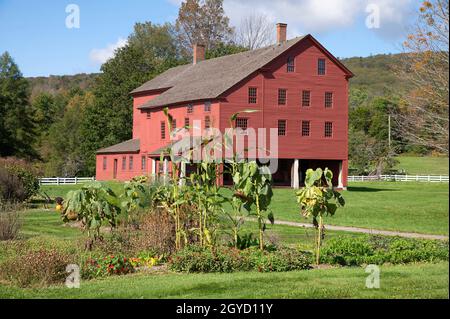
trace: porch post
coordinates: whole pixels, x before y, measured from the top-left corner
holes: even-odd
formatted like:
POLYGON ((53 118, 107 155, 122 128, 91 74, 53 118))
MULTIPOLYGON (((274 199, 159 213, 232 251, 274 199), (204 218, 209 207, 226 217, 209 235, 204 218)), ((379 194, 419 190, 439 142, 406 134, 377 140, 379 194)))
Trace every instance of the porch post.
POLYGON ((342 176, 343 170, 343 162, 341 161, 339 161, 339 167, 338 184, 338 188, 344 188, 342 178, 344 177, 342 176))
POLYGON ((164 158, 163 165, 163 175, 164 185, 167 181, 168 169, 168 162, 167 158, 164 158))
POLYGON ((182 161, 180 163, 180 176, 179 185, 184 185, 184 179, 186 175, 186 162, 182 161))
POLYGON ((296 189, 300 188, 299 187, 299 159, 295 159, 293 165, 293 172, 292 187, 296 189))
POLYGON ((151 179, 153 179, 153 181, 156 181, 156 159, 152 159, 151 157, 150 161, 151 159, 151 179))

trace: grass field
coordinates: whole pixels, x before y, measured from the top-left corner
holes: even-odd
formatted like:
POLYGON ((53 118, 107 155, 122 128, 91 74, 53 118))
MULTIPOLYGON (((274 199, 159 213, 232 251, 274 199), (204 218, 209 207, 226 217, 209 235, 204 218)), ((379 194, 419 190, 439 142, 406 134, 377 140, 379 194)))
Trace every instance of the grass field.
MULTIPOLYGON (((360 267, 348 267, 276 273, 241 272, 228 274, 183 274, 167 272, 156 274, 138 274, 87 281, 82 281, 80 289, 68 289, 61 285, 44 288, 30 288, 24 289, 0 283, 0 298, 253 298, 257 299, 272 298, 448 298, 449 271, 447 262, 441 263, 423 263, 403 265, 385 265, 381 267, 381 289, 369 289, 364 286, 368 274, 360 267)), ((335 218, 326 220, 345 224, 368 225, 378 228, 390 229, 394 227, 419 229, 428 232, 448 233, 448 185, 441 184, 387 183, 355 183, 344 193, 348 206, 340 211, 335 218)), ((50 209, 34 209, 23 212, 23 224, 21 236, 35 246, 42 247, 60 247, 72 246, 83 241, 84 236, 80 230, 63 225, 59 215, 51 205, 50 209)), ((266 233, 267 237, 275 237, 281 243, 306 249, 312 249, 314 245, 314 230, 282 225, 269 225, 266 233)), ((302 221, 298 216, 293 189, 276 189, 272 206, 278 219, 302 221)), ((43 187, 50 196, 64 196, 69 190, 78 188, 80 185, 66 186, 43 187)), ((325 242, 334 236, 362 236, 346 232, 327 231, 325 242)), ((256 232, 257 228, 255 222, 245 222, 243 232, 256 232)), ((111 185, 117 191, 121 190, 121 185, 116 183, 111 185)), ((6 257, 0 245, 0 261, 6 257)))
POLYGON ((257 299, 272 298, 448 298, 449 272, 448 263, 421 264, 390 266, 382 266, 380 274, 380 289, 369 289, 365 287, 365 281, 368 274, 361 267, 328 269, 321 269, 279 273, 258 273, 252 272, 224 274, 139 274, 82 282, 80 289, 69 289, 62 286, 39 289, 21 289, 0 284, 0 298, 253 298, 257 299))
MULTIPOLYGON (((449 183, 384 182, 356 182, 350 184, 347 191, 342 192, 346 202, 346 207, 338 210, 335 216, 326 218, 326 223, 334 225, 347 226, 354 226, 377 229, 447 235, 449 231, 449 213, 448 209, 449 193, 449 183)), ((295 190, 284 188, 275 189, 271 207, 277 220, 308 222, 300 216, 295 197, 295 190)), ((69 185, 67 186, 44 186, 43 188, 51 197, 60 196, 64 197, 69 190, 78 188, 80 185, 69 185)), ((120 183, 110 183, 112 188, 119 192, 121 188, 120 183)), ((229 192, 225 188, 224 192, 229 192)))
MULTIPOLYGON (((449 222, 448 207, 449 185, 445 183, 383 182, 371 182, 369 183, 351 183, 347 191, 341 192, 346 201, 346 206, 338 210, 335 216, 326 218, 325 223, 344 226, 354 226, 379 229, 436 234, 448 234, 449 222)), ((305 220, 300 216, 293 196, 295 191, 290 189, 275 189, 272 207, 275 217, 280 220, 299 221, 305 220)))
POLYGON ((449 157, 420 157, 404 156, 400 156, 396 158, 399 162, 395 169, 400 169, 405 170, 407 174, 416 175, 449 175, 449 157))

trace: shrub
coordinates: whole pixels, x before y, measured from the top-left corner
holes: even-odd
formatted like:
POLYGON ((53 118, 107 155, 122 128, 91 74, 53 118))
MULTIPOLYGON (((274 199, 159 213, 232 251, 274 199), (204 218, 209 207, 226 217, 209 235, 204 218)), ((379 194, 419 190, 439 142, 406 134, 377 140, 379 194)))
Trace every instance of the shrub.
POLYGON ((377 264, 390 263, 395 264, 415 262, 432 262, 444 260, 448 260, 449 253, 448 242, 434 240, 410 239, 395 237, 369 236, 355 237, 357 238, 347 237, 342 237, 330 239, 328 243, 323 249, 323 256, 320 260, 325 263, 353 266, 365 264, 377 264))
POLYGON ((11 202, 21 202, 26 200, 37 193, 39 189, 39 183, 36 171, 28 164, 24 161, 11 158, 0 160, 0 200, 11 202))
POLYGON ((63 283, 68 275, 66 272, 67 265, 73 263, 73 257, 68 254, 59 252, 58 250, 52 249, 41 249, 34 251, 30 251, 22 255, 19 255, 9 258, 0 265, 0 277, 3 279, 21 287, 40 286, 59 283, 63 283))
POLYGON ((218 247, 215 249, 209 249, 196 246, 188 246, 171 257, 168 265, 170 270, 182 272, 223 272, 246 271, 254 270, 262 272, 277 271, 285 271, 305 269, 310 269, 311 255, 291 248, 282 248, 278 250, 269 252, 260 250, 253 248, 241 250, 231 247, 218 247))
POLYGON ((139 252, 151 249, 155 251, 159 254, 169 254, 175 250, 175 226, 173 220, 169 214, 169 213, 162 209, 155 209, 155 210, 142 216, 139 224, 139 228, 130 238, 130 243, 134 252, 139 252))
POLYGON ((18 236, 21 225, 21 223, 18 212, 0 212, 0 241, 7 240, 12 240, 17 238, 18 236))
POLYGON ((18 211, 22 209, 20 205, 8 203, 0 203, 0 241, 7 240, 12 240, 17 238, 21 227, 20 215, 18 211))
POLYGON ((82 272, 81 270, 82 277, 86 279, 90 279, 99 277, 103 277, 111 275, 122 275, 130 273, 134 271, 134 269, 129 259, 121 255, 111 255, 101 258, 90 258, 86 259, 82 266, 82 272))

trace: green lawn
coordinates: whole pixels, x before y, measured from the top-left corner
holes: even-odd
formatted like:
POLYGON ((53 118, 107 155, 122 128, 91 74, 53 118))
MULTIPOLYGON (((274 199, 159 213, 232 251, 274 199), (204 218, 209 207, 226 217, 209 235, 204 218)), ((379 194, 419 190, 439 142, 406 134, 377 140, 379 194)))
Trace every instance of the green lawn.
POLYGON ((418 157, 400 156, 396 158, 400 163, 394 168, 405 170, 407 174, 416 175, 449 175, 449 157, 418 157))
MULTIPOLYGON (((356 182, 350 184, 347 191, 341 192, 346 201, 346 206, 339 209, 334 217, 325 217, 325 222, 332 225, 349 226, 354 226, 377 229, 436 234, 449 234, 449 213, 448 209, 449 183, 384 182, 356 182)), ((277 220, 308 222, 308 220, 301 216, 295 198, 295 190, 291 189, 277 188, 274 192, 271 207, 277 220)))
MULTIPOLYGON (((349 185, 348 190, 342 192, 346 202, 346 207, 338 210, 335 216, 326 218, 326 223, 343 226, 355 226, 368 228, 447 235, 449 231, 449 213, 448 209, 449 193, 449 183, 386 182, 354 182, 349 185)), ((308 222, 300 216, 295 197, 295 190, 284 188, 275 188, 271 207, 277 220, 308 222)), ((80 186, 44 186, 43 189, 53 196, 64 196, 70 190, 80 186)), ((113 183, 114 190, 120 191, 120 184, 113 183)), ((229 192, 225 188, 224 193, 229 192)))
POLYGON ((80 289, 69 289, 62 286, 40 289, 21 289, 0 284, 0 297, 5 298, 252 298, 256 299, 273 298, 448 298, 449 272, 448 263, 420 264, 389 266, 382 266, 380 276, 380 289, 369 289, 365 287, 365 280, 368 275, 361 267, 312 270, 278 273, 257 273, 253 272, 222 274, 167 274, 151 275, 139 274, 81 282, 80 289))

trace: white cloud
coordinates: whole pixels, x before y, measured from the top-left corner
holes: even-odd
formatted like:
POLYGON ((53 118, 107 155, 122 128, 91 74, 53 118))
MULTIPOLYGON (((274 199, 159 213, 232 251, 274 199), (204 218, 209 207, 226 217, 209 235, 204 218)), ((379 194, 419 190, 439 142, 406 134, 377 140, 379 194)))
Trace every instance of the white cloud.
POLYGON ((249 12, 254 12, 264 14, 275 22, 284 22, 289 24, 288 32, 290 36, 308 33, 318 33, 332 31, 341 28, 351 27, 358 19, 366 17, 365 7, 369 4, 376 4, 380 7, 381 28, 391 28, 397 26, 401 26, 405 19, 405 14, 410 11, 411 0, 299 0, 225 0, 224 4, 225 10, 234 25, 239 24, 242 18, 249 12))
MULTIPOLYGON (((292 37, 308 33, 314 34, 335 31, 341 28, 345 28, 352 27, 357 21, 364 20, 368 14, 365 11, 367 5, 372 4, 378 5, 380 9, 380 24, 381 28, 375 31, 381 36, 389 37, 398 36, 404 25, 406 18, 410 12, 413 0, 244 0, 224 0, 224 8, 227 15, 230 19, 232 25, 238 26, 243 18, 250 13, 255 14, 265 14, 273 23, 280 22, 288 23, 288 36, 292 37)), ((178 6, 181 4, 182 0, 166 0, 172 4, 178 6)))
POLYGON ((119 38, 116 43, 112 44, 108 44, 107 47, 99 49, 92 49, 89 56, 91 61, 97 64, 102 64, 114 56, 116 50, 120 48, 125 46, 127 44, 127 40, 122 38, 119 38))

